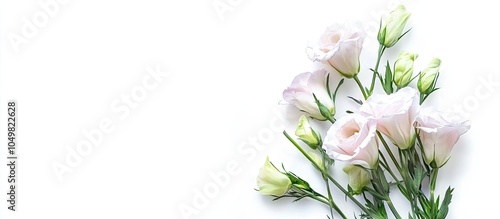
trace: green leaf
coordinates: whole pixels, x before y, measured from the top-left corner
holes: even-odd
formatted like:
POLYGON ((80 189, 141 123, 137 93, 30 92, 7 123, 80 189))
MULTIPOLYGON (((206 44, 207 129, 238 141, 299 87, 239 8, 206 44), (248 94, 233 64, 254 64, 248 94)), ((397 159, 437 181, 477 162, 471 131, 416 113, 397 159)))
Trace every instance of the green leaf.
POLYGON ((414 177, 412 182, 412 186, 414 189, 415 190, 420 190, 422 182, 424 178, 425 174, 425 172, 422 166, 418 165, 417 165, 414 170, 414 177))
POLYGON ((408 214, 408 218, 411 219, 415 219, 409 212, 408 214))
POLYGON ((386 199, 385 195, 380 193, 375 190, 368 187, 365 187, 364 190, 365 191, 367 192, 375 198, 380 200, 384 200, 386 199))
POLYGON ((433 218, 437 218, 437 216, 439 209, 440 197, 438 196, 433 206, 432 212, 433 218))
POLYGON ((436 218, 439 219, 445 219, 447 215, 449 209, 448 207, 451 202, 453 190, 455 190, 449 187, 448 186, 447 192, 446 190, 445 196, 442 203, 440 207, 436 218))
POLYGON ((400 191, 402 195, 408 199, 410 199, 410 196, 409 198, 408 193, 402 184, 398 183, 397 186, 400 191))
POLYGON ((331 90, 329 84, 330 73, 327 74, 326 85, 327 91, 330 98, 334 101, 334 97, 332 95, 331 90))
POLYGON ((387 60, 385 75, 384 83, 383 86, 384 90, 387 94, 391 94, 393 91, 393 85, 392 87, 393 81, 393 74, 390 67, 389 63, 387 60))
POLYGON ((321 148, 317 149, 321 152, 324 162, 325 167, 328 167, 334 164, 335 162, 335 160, 329 157, 329 155, 327 154, 325 149, 321 148))
POLYGON ((430 202, 427 197, 425 197, 421 192, 418 196, 418 200, 422 208, 422 212, 418 212, 420 213, 418 214, 424 218, 431 218, 431 209, 432 207, 430 202))
POLYGON ((398 41, 409 32, 410 32, 412 28, 409 29, 400 36, 397 41, 398 41))
POLYGON ((361 105, 364 103, 362 101, 351 96, 348 96, 348 98, 352 100, 358 104, 361 105))
MULTIPOLYGON (((337 93, 339 89, 344 82, 344 78, 340 80, 333 94, 333 96, 331 96, 332 99, 335 104, 335 102, 337 93)), ((330 90, 329 93, 330 95, 330 90)))
POLYGON ((325 106, 319 101, 314 93, 313 92, 313 96, 320 112, 322 116, 328 120, 333 121, 332 114, 329 109, 325 106))
POLYGON ((386 193, 384 194, 389 194, 390 186, 385 176, 384 172, 381 168, 377 168, 377 174, 379 175, 378 177, 383 190, 386 193))
POLYGON ((365 87, 366 88, 364 88, 367 95, 369 98, 373 93, 373 91, 365 87))

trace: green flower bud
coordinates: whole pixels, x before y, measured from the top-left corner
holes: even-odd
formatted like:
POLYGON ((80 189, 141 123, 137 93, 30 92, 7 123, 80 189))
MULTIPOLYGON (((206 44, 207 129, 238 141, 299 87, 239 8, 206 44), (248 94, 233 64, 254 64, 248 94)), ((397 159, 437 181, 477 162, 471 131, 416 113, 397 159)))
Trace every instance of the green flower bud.
POLYGON ((437 58, 433 58, 427 67, 421 72, 417 85, 418 88, 420 93, 424 94, 428 94, 434 89, 435 83, 439 74, 439 70, 441 62, 441 60, 437 58))
POLYGON ((349 164, 343 168, 343 171, 347 174, 348 174, 349 181, 349 185, 353 191, 354 194, 361 194, 361 191, 362 193, 364 187, 370 183, 370 177, 368 171, 366 170, 362 167, 357 165, 349 164))
POLYGON ((328 120, 332 121, 333 117, 334 116, 336 111, 335 112, 335 107, 334 105, 330 108, 327 107, 322 103, 318 100, 317 96, 313 93, 313 97, 314 97, 316 103, 321 115, 326 119, 324 120, 328 120))
POLYGON ((310 186, 308 182, 302 179, 296 175, 290 172, 287 172, 286 174, 289 179, 291 180, 293 186, 291 188, 292 191, 300 193, 305 194, 304 191, 310 192, 314 192, 314 191, 310 186))
POLYGON ((395 84, 399 89, 405 87, 409 84, 413 74, 413 70, 414 62, 418 55, 413 53, 402 51, 401 51, 394 65, 394 82, 395 84))
POLYGON ((320 134, 316 132, 316 131, 312 129, 306 116, 302 115, 299 120, 299 123, 295 133, 296 136, 310 147, 315 150, 320 144, 321 146, 321 141, 320 134))
POLYGON ((282 196, 290 190, 292 183, 289 177, 285 174, 281 172, 270 162, 268 156, 265 162, 261 168, 257 178, 257 184, 258 190, 261 194, 265 195, 282 196))
POLYGON ((320 155, 316 153, 310 152, 312 153, 308 153, 309 155, 312 159, 315 164, 319 166, 318 167, 322 170, 325 170, 324 162, 323 161, 323 157, 320 155))
POLYGON ((379 30, 378 35, 378 39, 379 43, 387 47, 387 48, 391 47, 397 43, 402 34, 404 28, 411 14, 406 9, 403 5, 399 5, 396 9, 391 12, 386 22, 379 30))

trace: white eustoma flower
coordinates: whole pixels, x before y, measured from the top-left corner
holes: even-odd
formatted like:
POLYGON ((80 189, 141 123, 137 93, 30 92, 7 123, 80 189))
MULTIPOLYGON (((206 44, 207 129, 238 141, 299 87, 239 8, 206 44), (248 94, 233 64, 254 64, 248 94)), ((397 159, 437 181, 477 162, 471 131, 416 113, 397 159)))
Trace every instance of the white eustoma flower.
POLYGON ((322 114, 314 97, 315 95, 319 102, 323 105, 331 116, 335 115, 335 107, 332 99, 330 98, 328 90, 329 89, 326 85, 328 74, 326 70, 323 69, 312 72, 308 72, 302 73, 296 76, 289 87, 283 91, 283 96, 284 100, 298 108, 298 109, 307 113, 312 117, 321 120, 325 120, 329 119, 322 114))
POLYGON ((460 118, 458 114, 441 112, 435 110, 430 108, 421 111, 416 120, 415 126, 419 131, 419 136, 422 144, 424 155, 424 161, 428 164, 435 168, 438 168, 444 165, 450 157, 452 149, 459 139, 459 137, 470 129, 469 121, 460 118))
POLYGON ((376 166, 378 159, 378 143, 376 135, 376 123, 363 116, 355 114, 349 114, 337 120, 330 128, 324 140, 323 147, 328 155, 333 159, 336 160, 348 162, 351 164, 356 164, 371 169, 376 166))
POLYGON ((342 75, 348 78, 352 78, 358 74, 360 70, 360 63, 359 59, 366 33, 361 29, 352 24, 347 23, 345 24, 335 24, 328 27, 324 32, 317 43, 310 44, 306 50, 309 58, 313 61, 318 61, 327 64, 331 66, 342 75))
POLYGON ((420 109, 418 92, 414 88, 406 87, 394 93, 389 95, 383 94, 375 94, 369 97, 365 103, 359 109, 362 114, 375 120, 377 124, 377 129, 391 140, 391 142, 401 149, 407 149, 414 145, 416 136, 413 124, 420 109))

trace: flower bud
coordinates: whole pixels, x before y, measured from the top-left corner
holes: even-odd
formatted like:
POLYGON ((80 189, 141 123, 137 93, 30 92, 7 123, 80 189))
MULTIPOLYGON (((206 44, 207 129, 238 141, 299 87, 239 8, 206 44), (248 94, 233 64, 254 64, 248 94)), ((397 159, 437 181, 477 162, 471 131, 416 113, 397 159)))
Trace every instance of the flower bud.
POLYGON ((288 176, 280 171, 270 162, 268 156, 265 162, 261 168, 257 178, 257 184, 258 190, 261 194, 265 195, 282 196, 291 189, 292 183, 288 176))
POLYGON ((414 62, 418 55, 413 53, 402 51, 401 51, 394 65, 394 82, 396 86, 400 89, 407 86, 409 84, 413 74, 413 70, 414 62))
POLYGON ((370 183, 370 178, 367 170, 366 170, 362 167, 357 165, 349 164, 344 167, 343 170, 348 176, 349 180, 349 185, 351 188, 354 194, 358 195, 362 192, 364 187, 370 183))
POLYGON ((306 194, 308 192, 314 192, 314 191, 311 187, 308 182, 302 179, 296 175, 290 172, 287 172, 286 174, 289 179, 291 180, 292 184, 291 190, 302 194, 306 194), (306 193, 304 193, 305 191, 306 193))
POLYGON ((323 157, 320 155, 316 153, 310 152, 312 153, 308 153, 310 157, 311 157, 313 161, 321 170, 325 170, 325 166, 323 161, 323 157))
POLYGON ((320 144, 321 146, 321 141, 320 134, 311 128, 308 120, 306 116, 302 115, 299 120, 299 123, 295 133, 296 136, 310 147, 315 150, 320 144))
POLYGON ((380 44, 388 48, 396 44, 401 36, 404 28, 411 14, 406 9, 403 5, 399 5, 396 9, 391 12, 385 24, 379 29, 378 36, 378 40, 380 44))
POLYGON ((436 80, 439 73, 440 63, 441 65, 441 60, 437 58, 433 58, 429 64, 421 73, 418 81, 417 86, 421 94, 428 94, 434 89, 435 83, 436 80))

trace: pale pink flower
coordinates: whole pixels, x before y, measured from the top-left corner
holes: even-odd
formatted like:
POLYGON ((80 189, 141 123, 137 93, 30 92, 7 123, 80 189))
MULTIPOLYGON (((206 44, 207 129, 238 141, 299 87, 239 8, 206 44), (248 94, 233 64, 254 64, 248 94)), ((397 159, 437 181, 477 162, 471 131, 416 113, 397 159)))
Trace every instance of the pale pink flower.
POLYGON ((347 24, 335 24, 328 27, 320 38, 319 42, 309 45, 306 51, 307 51, 308 57, 313 61, 318 61, 330 65, 341 74, 347 78, 351 78, 357 75, 360 70, 360 63, 359 58, 364 40, 366 36, 366 33, 353 25, 347 24))
POLYGON ((323 147, 328 155, 333 159, 341 161, 344 161, 371 169, 377 165, 378 157, 378 143, 376 135, 376 125, 374 121, 357 114, 348 114, 335 122, 328 131, 324 141, 323 147))
POLYGON ((372 117, 377 123, 377 129, 391 140, 391 142, 401 149, 407 149, 414 145, 416 136, 413 124, 420 108, 418 92, 414 88, 406 87, 390 95, 382 94, 375 94, 369 97, 367 101, 360 107, 360 112, 365 116, 372 117))
POLYGON ((418 130, 420 139, 421 140, 424 154, 424 161, 428 164, 435 168, 438 168, 444 165, 450 157, 452 149, 459 139, 459 137, 470 129, 469 121, 462 119, 457 114, 441 112, 431 109, 424 109, 418 116, 416 120, 415 126, 418 130))
POLYGON ((313 95, 314 94, 320 103, 324 105, 331 115, 335 115, 335 107, 332 99, 330 98, 326 84, 328 74, 326 70, 318 70, 312 73, 308 72, 300 74, 296 76, 291 84, 288 88, 284 90, 283 95, 284 100, 298 108, 298 109, 307 113, 312 117, 321 120, 326 120, 325 116, 322 115, 313 95))

